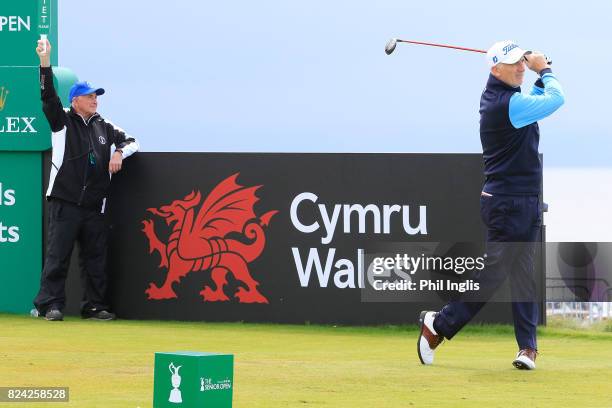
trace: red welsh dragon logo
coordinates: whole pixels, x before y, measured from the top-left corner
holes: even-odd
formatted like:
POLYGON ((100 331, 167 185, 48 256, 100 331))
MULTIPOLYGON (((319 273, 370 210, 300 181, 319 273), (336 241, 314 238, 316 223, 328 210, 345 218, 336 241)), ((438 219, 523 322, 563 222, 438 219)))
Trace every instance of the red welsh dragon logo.
POLYGON ((240 286, 234 296, 242 303, 268 303, 267 299, 257 290, 258 282, 253 279, 249 271, 248 265, 260 256, 265 246, 265 235, 263 227, 268 226, 271 219, 278 211, 274 210, 257 217, 253 208, 259 198, 254 194, 261 186, 243 187, 236 182, 239 172, 219 183, 201 204, 201 195, 199 191, 193 191, 183 199, 174 201, 157 209, 151 207, 146 211, 163 218, 172 229, 166 245, 156 235, 153 220, 147 219, 143 221, 143 231, 149 241, 149 253, 159 252, 161 259, 159 267, 168 269, 165 281, 160 288, 151 282, 145 292, 149 298, 154 300, 176 298, 172 285, 191 272, 210 270, 215 289, 205 285, 200 293, 205 301, 229 301, 223 289, 227 283, 226 276, 229 272, 247 287, 240 286), (241 235, 251 242, 245 243, 235 239, 241 235))

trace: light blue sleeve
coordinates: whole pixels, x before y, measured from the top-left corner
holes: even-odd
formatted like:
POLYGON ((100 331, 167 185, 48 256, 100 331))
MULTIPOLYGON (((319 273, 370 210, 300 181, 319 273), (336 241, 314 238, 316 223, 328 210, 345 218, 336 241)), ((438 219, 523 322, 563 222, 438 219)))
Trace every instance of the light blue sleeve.
POLYGON ((545 73, 541 79, 544 85, 543 89, 534 85, 528 94, 516 93, 510 98, 509 107, 509 117, 512 124, 515 128, 521 128, 545 118, 550 115, 563 105, 565 98, 563 90, 560 84, 552 73, 545 73))
POLYGON ((533 95, 531 96, 538 95, 543 95, 544 93, 544 88, 538 86, 534 84, 530 90, 529 95, 533 95))

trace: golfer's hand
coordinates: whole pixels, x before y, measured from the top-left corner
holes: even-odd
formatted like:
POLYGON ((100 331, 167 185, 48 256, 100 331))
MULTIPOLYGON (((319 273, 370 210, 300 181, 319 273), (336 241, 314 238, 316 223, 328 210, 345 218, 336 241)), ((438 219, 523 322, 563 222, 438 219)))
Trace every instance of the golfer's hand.
POLYGON ((535 53, 528 54, 524 56, 526 63, 527 67, 534 72, 539 74, 539 72, 546 68, 549 68, 545 55, 540 53, 534 52, 535 53))
POLYGON ((36 52, 39 57, 41 67, 50 67, 51 43, 47 40, 38 40, 37 43, 36 52), (46 50, 45 47, 45 42, 46 44, 46 50))
POLYGON ((110 162, 109 163, 109 173, 114 174, 120 171, 122 167, 122 160, 123 162, 122 153, 120 152, 115 152, 111 158, 110 162))

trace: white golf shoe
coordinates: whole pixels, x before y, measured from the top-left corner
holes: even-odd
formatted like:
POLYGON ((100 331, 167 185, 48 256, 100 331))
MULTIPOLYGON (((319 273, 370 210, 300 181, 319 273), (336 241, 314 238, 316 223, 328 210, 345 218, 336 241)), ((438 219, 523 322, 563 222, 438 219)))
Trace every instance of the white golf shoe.
POLYGON ((433 363, 434 357, 434 352, 436 348, 444 339, 443 335, 438 335, 433 327, 433 323, 437 313, 433 311, 422 311, 419 318, 420 334, 417 343, 417 350, 419 358, 422 364, 429 365, 433 363))
POLYGON ((523 349, 518 352, 513 364, 517 369, 521 369, 532 370, 536 368, 535 361, 537 355, 537 351, 529 348, 523 349))

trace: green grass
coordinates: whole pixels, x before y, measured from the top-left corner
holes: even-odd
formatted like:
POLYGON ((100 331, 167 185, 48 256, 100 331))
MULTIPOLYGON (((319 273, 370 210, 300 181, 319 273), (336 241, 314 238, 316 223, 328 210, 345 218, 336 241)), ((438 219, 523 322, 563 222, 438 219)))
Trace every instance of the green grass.
MULTIPOLYGON (((184 350, 226 352, 235 354, 234 406, 241 408, 312 407, 532 407, 612 407, 612 332, 563 328, 543 328, 539 334, 539 354, 536 371, 519 371, 510 366, 516 350, 512 328, 508 326, 469 326, 452 341, 444 343, 437 353, 435 366, 421 366, 415 352, 417 330, 415 326, 390 326, 377 328, 225 323, 196 323, 137 321, 98 322, 69 318, 63 322, 50 322, 23 316, 0 314, 0 386, 70 386, 70 403, 53 405, 71 407, 150 407, 152 403, 153 365, 154 351, 184 350)), ((45 406, 49 404, 29 404, 28 407, 45 406)))

